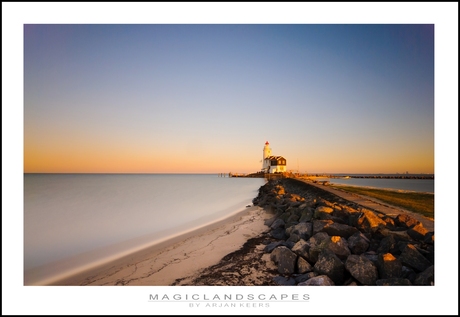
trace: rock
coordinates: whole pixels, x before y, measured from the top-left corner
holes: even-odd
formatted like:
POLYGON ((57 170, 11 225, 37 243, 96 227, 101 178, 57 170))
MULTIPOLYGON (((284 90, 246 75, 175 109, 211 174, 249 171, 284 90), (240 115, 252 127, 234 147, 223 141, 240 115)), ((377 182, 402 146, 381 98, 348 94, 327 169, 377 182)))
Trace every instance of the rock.
POLYGON ((426 232, 423 242, 427 244, 434 244, 434 232, 428 232, 427 234, 426 232))
POLYGON ((409 280, 413 285, 415 280, 415 279, 417 275, 414 270, 409 267, 405 266, 402 266, 401 278, 405 278, 409 280))
POLYGON ((344 266, 340 259, 330 250, 323 250, 319 255, 317 261, 314 266, 314 271, 320 275, 326 275, 337 285, 342 285, 344 278, 344 266))
POLYGON ((428 230, 424 227, 422 223, 419 223, 407 230, 407 234, 411 237, 416 240, 423 241, 425 237, 425 236, 428 232, 428 230))
POLYGON ((377 266, 379 273, 380 278, 384 279, 393 278, 399 278, 401 275, 402 269, 402 265, 400 261, 390 253, 385 253, 387 254, 379 254, 378 259, 377 266))
POLYGON ((285 222, 281 219, 277 219, 271 224, 270 228, 273 229, 271 230, 281 228, 285 228, 285 222))
POLYGON ((264 223, 266 226, 270 227, 277 218, 277 216, 274 216, 270 218, 265 220, 264 223))
POLYGON ((395 247, 396 243, 395 239, 393 235, 388 235, 380 241, 380 244, 377 250, 377 253, 387 253, 392 251, 395 247))
POLYGON ((286 222, 286 226, 289 227, 289 226, 293 226, 299 223, 298 218, 299 220, 299 216, 295 215, 293 215, 291 214, 288 218, 286 222))
POLYGON ((306 241, 313 235, 313 227, 312 223, 308 223, 303 222, 296 224, 297 225, 291 227, 291 235, 292 233, 296 234, 302 239, 306 241))
POLYGON ((274 238, 280 240, 284 240, 286 237, 285 229, 281 227, 278 228, 270 231, 270 235, 274 238))
POLYGON ((408 279, 402 278, 390 278, 386 279, 380 279, 376 281, 376 285, 379 286, 407 286, 412 285, 410 281, 408 279))
POLYGON ((314 210, 308 207, 307 208, 303 210, 300 216, 299 222, 310 222, 312 219, 314 214, 314 210))
POLYGON ((311 278, 304 282, 299 283, 298 286, 333 286, 335 285, 332 279, 331 279, 326 275, 321 275, 311 278))
POLYGON ((346 260, 347 258, 351 253, 351 252, 348 247, 348 243, 347 243, 346 239, 339 236, 332 236, 328 242, 327 247, 327 249, 331 250, 334 254, 336 254, 338 258, 342 260, 346 260))
POLYGON ((401 227, 406 228, 410 228, 418 224, 418 221, 413 217, 409 215, 405 214, 399 214, 395 219, 395 225, 401 227))
POLYGON ((326 206, 320 206, 315 209, 314 216, 312 216, 316 219, 322 219, 320 220, 330 219, 334 210, 333 208, 326 206))
POLYGON ((296 283, 295 279, 290 277, 277 276, 273 278, 274 282, 278 285, 285 286, 291 286, 296 284, 296 283))
POLYGON ((345 267, 347 271, 349 271, 351 275, 363 285, 375 285, 376 281, 378 277, 378 271, 376 266, 368 259, 364 256, 354 255, 350 255, 347 259, 345 263, 345 267))
POLYGON ((434 265, 433 265, 429 267, 424 271, 418 274, 417 275, 415 279, 413 284, 416 285, 434 285, 434 265))
POLYGON ((295 243, 299 241, 302 238, 296 233, 291 233, 289 236, 288 240, 286 241, 291 241, 295 243))
POLYGON ((408 266, 416 270, 416 272, 422 272, 432 265, 417 249, 414 245, 410 244, 407 244, 405 248, 399 257, 399 259, 403 264, 408 266))
POLYGON ((308 261, 303 258, 299 256, 297 260, 297 272, 301 274, 302 274, 313 271, 313 268, 308 261))
POLYGON ((360 232, 356 232, 356 233, 349 237, 347 241, 348 241, 348 246, 353 254, 361 254, 367 251, 368 250, 370 241, 360 232))
POLYGON ((327 235, 334 236, 339 236, 347 238, 356 233, 359 232, 357 228, 344 224, 342 224, 334 222, 335 223, 328 224, 322 228, 324 229, 320 230, 329 234, 327 235))
POLYGON ((310 244, 308 244, 305 240, 301 239, 292 247, 291 251, 292 251, 301 257, 305 258, 303 259, 307 259, 309 258, 309 254, 310 244))
POLYGON ((362 209, 362 213, 363 213, 362 217, 358 220, 357 227, 362 230, 366 232, 374 232, 378 230, 378 229, 382 229, 386 227, 386 223, 374 213, 371 211, 366 209, 362 209))
POLYGON ((281 241, 276 241, 278 242, 273 242, 265 246, 264 251, 264 252, 269 253, 273 251, 276 247, 280 246, 283 242, 281 241))
POLYGON ((313 223, 313 235, 319 232, 325 232, 323 231, 324 227, 325 227, 333 223, 333 221, 331 220, 315 220, 311 223, 313 223))
POLYGON ((284 246, 280 246, 275 249, 271 254, 271 260, 278 264, 278 272, 282 274, 293 274, 295 271, 297 256, 297 255, 290 250, 288 248, 284 246))
POLYGON ((313 272, 309 272, 304 274, 303 274, 299 276, 295 277, 296 283, 299 283, 304 282, 309 279, 317 276, 317 273, 313 272))
POLYGON ((327 245, 330 238, 325 232, 321 232, 316 234, 307 241, 307 242, 310 246, 307 260, 308 259, 310 263, 315 263, 318 259, 319 254, 325 249, 327 248, 327 245))

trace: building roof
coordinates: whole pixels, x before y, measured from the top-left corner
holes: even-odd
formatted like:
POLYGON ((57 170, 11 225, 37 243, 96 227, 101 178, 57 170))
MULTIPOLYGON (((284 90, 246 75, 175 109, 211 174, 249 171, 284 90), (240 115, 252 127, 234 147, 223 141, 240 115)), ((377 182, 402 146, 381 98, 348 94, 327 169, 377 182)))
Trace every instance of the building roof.
POLYGON ((269 156, 264 159, 273 160, 278 160, 282 159, 286 160, 284 157, 280 156, 269 156))

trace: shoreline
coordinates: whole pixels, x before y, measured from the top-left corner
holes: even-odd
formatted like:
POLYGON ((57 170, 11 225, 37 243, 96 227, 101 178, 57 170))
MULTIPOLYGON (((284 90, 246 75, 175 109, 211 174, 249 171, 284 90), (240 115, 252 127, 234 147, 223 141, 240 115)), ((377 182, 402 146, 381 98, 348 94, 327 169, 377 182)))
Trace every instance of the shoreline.
POLYGON ((87 285, 135 285, 168 286, 178 279, 190 276, 205 268, 217 263, 227 254, 239 249, 247 240, 260 234, 269 229, 263 224, 267 214, 261 207, 251 206, 227 217, 222 218, 198 228, 194 228, 163 241, 121 257, 48 283, 45 285, 66 285, 70 286, 87 285))
POLYGON ((110 262, 61 280, 50 285, 62 285, 195 286, 307 285, 433 285, 434 255, 434 221, 426 228, 411 216, 404 212, 398 216, 389 213, 366 210, 352 199, 337 196, 324 188, 296 180, 286 179, 268 183, 260 188, 259 194, 253 201, 254 205, 225 218, 110 262), (323 272, 316 263, 324 247, 331 249, 323 255, 335 253, 342 265, 336 268, 337 272, 323 272), (343 265, 358 257, 365 265, 357 270, 373 275, 371 279, 358 275, 347 265, 347 270, 343 265), (381 262, 387 257, 395 257, 400 266, 398 273, 394 273, 381 262), (415 254, 423 264, 422 268, 407 257, 416 249, 422 252, 415 254))

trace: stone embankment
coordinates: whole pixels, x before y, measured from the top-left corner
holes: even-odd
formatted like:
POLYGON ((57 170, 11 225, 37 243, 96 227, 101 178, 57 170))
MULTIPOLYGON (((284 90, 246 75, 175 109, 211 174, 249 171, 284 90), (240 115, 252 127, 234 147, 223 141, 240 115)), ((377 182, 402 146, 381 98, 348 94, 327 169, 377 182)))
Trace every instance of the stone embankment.
POLYGON ((259 189, 259 194, 252 202, 274 214, 272 218, 265 220, 270 229, 264 242, 263 252, 278 272, 272 279, 278 285, 434 285, 434 232, 430 232, 418 221, 409 215, 401 213, 395 217, 384 215, 378 215, 373 212, 321 189, 294 179, 281 179, 268 182, 259 189))

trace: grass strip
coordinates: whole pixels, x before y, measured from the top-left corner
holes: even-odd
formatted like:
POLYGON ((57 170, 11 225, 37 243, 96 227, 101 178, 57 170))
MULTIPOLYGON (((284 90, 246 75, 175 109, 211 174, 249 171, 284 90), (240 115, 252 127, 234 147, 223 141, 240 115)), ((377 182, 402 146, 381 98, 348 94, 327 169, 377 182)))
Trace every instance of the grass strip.
POLYGON ((375 198, 383 202, 394 206, 401 207, 405 209, 422 215, 434 219, 434 194, 415 192, 402 192, 380 189, 360 187, 335 185, 329 185, 329 186, 349 192, 370 197, 375 198))

